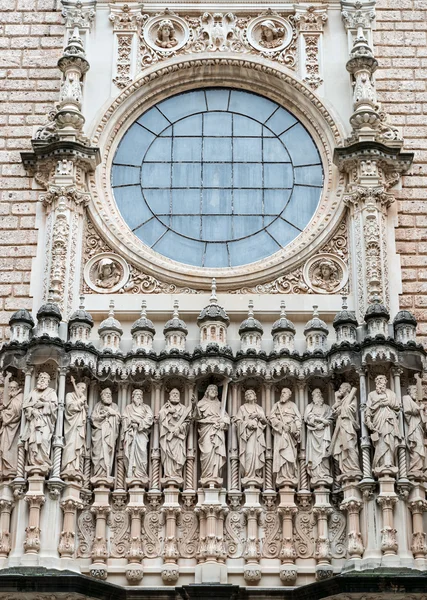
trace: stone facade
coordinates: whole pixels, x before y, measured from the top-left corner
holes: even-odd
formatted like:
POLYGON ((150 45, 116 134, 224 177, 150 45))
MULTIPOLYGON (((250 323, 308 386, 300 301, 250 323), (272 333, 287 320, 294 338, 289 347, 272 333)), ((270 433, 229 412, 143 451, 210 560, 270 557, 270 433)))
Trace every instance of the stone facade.
POLYGON ((419 598, 419 573, 427 568, 426 489, 427 394, 426 389, 427 292, 424 260, 427 202, 423 196, 424 126, 427 9, 422 1, 402 0, 398 8, 385 0, 243 5, 137 3, 62 0, 62 5, 14 0, 3 13, 4 136, 0 211, 1 382, 0 427, 0 582, 9 580, 8 599, 25 589, 29 598, 138 598, 156 591, 160 598, 196 598, 205 583, 226 599, 255 595, 305 594, 304 585, 314 583, 314 597, 328 598, 333 577, 335 597, 387 598, 388 587, 363 572, 388 572, 400 592, 419 598), (158 244, 169 235, 177 218, 183 252, 188 239, 205 244, 201 260, 181 261, 158 244), (167 210, 159 215, 144 197, 150 216, 133 222, 142 202, 132 201, 131 187, 155 189, 159 206, 168 189, 167 210), (235 233, 261 216, 250 205, 252 176, 262 165, 262 229, 235 233), (203 144, 199 161, 191 153, 199 139, 221 138, 223 155, 208 161, 203 144), (231 185, 207 184, 210 162, 229 165, 231 185), (185 184, 175 184, 176 152, 181 137, 187 139, 185 184), (272 188, 291 195, 280 214, 264 213, 272 188), (267 159, 268 138, 285 139, 288 160, 267 159), (200 200, 192 213, 190 173, 201 167, 200 200), (154 140, 163 148, 170 137, 170 157, 144 161, 154 140), (210 239, 203 229, 215 218, 226 228, 225 214, 234 220, 227 238, 218 224, 210 239), (253 235, 246 260, 234 255, 229 247, 253 235), (232 124, 229 133, 208 127, 213 112, 232 124), (201 219, 194 240, 182 224, 195 215, 201 219), (242 217, 233 194, 242 187, 247 195, 242 217), (227 260, 208 262, 211 247, 227 252, 227 260), (256 123, 262 134, 237 133, 240 118, 247 128, 256 123), (258 100, 239 105, 241 89, 252 92, 258 100), (261 238, 275 249, 256 260, 261 238), (251 165, 241 186, 235 164, 251 165), (230 213, 221 204, 229 187, 233 189, 230 213), (186 198, 178 211, 174 194, 184 188, 186 198), (205 187, 216 198, 204 213, 205 187), (246 159, 260 141, 257 161, 246 159), (303 187, 297 207, 284 214, 303 187), (267 229, 272 215, 280 229, 267 229), (286 172, 293 182, 278 185, 286 172), (293 234, 279 242, 287 226, 293 234), (186 118, 194 128, 183 134, 186 118), (204 109, 193 108, 203 95, 204 109), (119 204, 119 187, 128 189, 119 204))

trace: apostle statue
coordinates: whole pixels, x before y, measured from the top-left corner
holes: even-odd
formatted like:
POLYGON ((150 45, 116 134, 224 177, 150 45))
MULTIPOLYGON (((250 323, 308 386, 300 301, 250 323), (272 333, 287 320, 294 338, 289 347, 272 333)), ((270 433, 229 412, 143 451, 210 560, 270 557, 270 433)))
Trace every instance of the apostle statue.
POLYGON ((22 437, 27 453, 27 464, 31 467, 37 467, 44 472, 47 472, 51 466, 50 454, 51 448, 51 441, 55 426, 58 407, 58 400, 56 392, 49 387, 50 379, 49 373, 41 372, 38 377, 35 389, 30 394, 23 402, 23 411, 26 420, 25 429, 22 437))
MULTIPOLYGON (((198 423, 199 444, 201 464, 201 485, 207 485, 212 484, 217 485, 221 485, 222 481, 221 472, 226 459, 225 432, 230 422, 229 417, 225 411, 225 405, 222 406, 218 398, 218 389, 216 385, 210 384, 207 389, 204 396, 196 405, 196 419, 198 423)), ((223 400, 225 403, 225 395, 223 400)))
POLYGON ((65 413, 64 432, 65 444, 62 456, 62 474, 71 476, 78 474, 81 470, 81 460, 85 447, 85 443, 87 412, 87 388, 86 383, 82 382, 76 383, 74 377, 71 375, 71 382, 75 391, 66 394, 65 401, 65 413))
POLYGON ((0 476, 3 478, 13 477, 16 473, 17 465, 17 447, 18 441, 23 399, 23 393, 18 383, 10 380, 12 374, 8 372, 5 377, 5 396, 0 408, 0 476))
POLYGON ((132 394, 131 402, 124 410, 122 418, 122 434, 124 458, 127 479, 141 479, 145 483, 148 479, 148 473, 147 469, 148 461, 148 456, 147 449, 149 438, 149 434, 153 421, 153 414, 151 408, 143 402, 143 392, 139 389, 135 389, 132 394))
POLYGON ((425 445, 426 427, 421 415, 421 408, 417 400, 417 385, 408 386, 407 395, 403 396, 402 401, 406 427, 405 435, 409 455, 408 476, 415 478, 424 477, 424 473, 426 468, 426 450, 425 445))
POLYGON ((301 415, 295 403, 291 401, 292 391, 288 388, 283 388, 278 402, 273 405, 269 418, 274 437, 273 472, 276 476, 276 485, 280 486, 286 483, 293 485, 297 484, 298 471, 297 464, 297 445, 300 440, 302 422, 301 415))
POLYGON ((312 393, 312 401, 307 407, 305 411, 304 418, 307 428, 306 455, 307 471, 314 485, 319 482, 332 483, 330 470, 329 451, 331 440, 331 429, 333 418, 331 407, 324 403, 324 399, 320 388, 315 388, 312 393))
POLYGON ((159 411, 160 443, 161 457, 165 479, 173 479, 178 484, 182 483, 183 469, 186 459, 186 438, 192 410, 191 406, 187 407, 181 404, 179 390, 175 388, 169 392, 169 399, 159 411))
POLYGON ((119 431, 120 419, 120 415, 118 405, 113 402, 112 392, 110 388, 105 388, 101 393, 101 398, 95 406, 91 415, 92 435, 92 453, 93 473, 95 477, 110 477, 112 473, 115 446, 119 431))
POLYGON ((335 429, 330 446, 330 454, 338 464, 341 474, 346 477, 355 478, 359 478, 361 475, 359 460, 358 439, 358 432, 360 428, 358 415, 356 389, 345 381, 335 393, 335 402, 332 408, 332 412, 336 419, 335 429))
POLYGON ((257 403, 257 398, 254 390, 250 389, 245 392, 245 404, 242 405, 234 418, 237 429, 239 444, 239 456, 242 476, 242 484, 251 483, 252 485, 257 484, 262 485, 262 470, 265 464, 265 458, 266 444, 264 431, 266 427, 267 421, 264 411, 257 403))
POLYGON ((398 445, 401 439, 399 427, 399 420, 398 416, 400 407, 396 394, 387 388, 387 378, 382 375, 378 375, 375 379, 375 390, 368 395, 365 413, 365 422, 368 428, 371 432, 371 438, 375 450, 373 460, 373 471, 375 475, 388 474, 396 474, 398 470, 396 464, 396 458, 398 445))

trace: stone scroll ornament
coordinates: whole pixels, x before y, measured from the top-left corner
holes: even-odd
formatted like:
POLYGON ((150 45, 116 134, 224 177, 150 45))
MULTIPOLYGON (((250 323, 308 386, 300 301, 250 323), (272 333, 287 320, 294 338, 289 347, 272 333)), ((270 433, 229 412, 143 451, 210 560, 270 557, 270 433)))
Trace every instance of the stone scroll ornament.
POLYGON ((45 372, 41 372, 38 377, 35 389, 30 394, 23 402, 23 411, 26 420, 26 424, 22 439, 24 443, 27 454, 27 463, 29 467, 33 467, 45 472, 49 470, 52 464, 50 458, 51 444, 52 436, 54 431, 58 407, 58 400, 56 392, 49 387, 50 379, 50 375, 45 372))
POLYGON ((199 444, 201 465, 201 477, 200 481, 202 486, 211 484, 218 485, 222 485, 222 469, 226 460, 225 431, 228 427, 230 423, 230 419, 225 410, 227 388, 227 384, 224 385, 222 401, 218 399, 218 387, 212 383, 207 389, 204 396, 196 405, 196 418, 198 425, 199 444))
POLYGON ((132 480, 138 479, 145 483, 148 482, 148 455, 147 451, 149 435, 154 418, 150 407, 143 402, 143 393, 140 389, 135 389, 132 394, 132 402, 125 408, 122 419, 122 434, 124 457, 127 478, 132 480))
POLYGON ((22 389, 16 381, 11 380, 12 373, 8 372, 5 377, 5 391, 3 399, 0 405, 0 476, 4 479, 11 478, 15 475, 17 470, 19 427, 20 427, 23 398, 22 389))
POLYGON ((335 428, 330 447, 330 454, 334 459, 338 465, 342 477, 359 478, 362 476, 360 468, 358 444, 358 434, 360 427, 358 415, 357 398, 357 389, 352 387, 350 383, 344 382, 335 393, 335 402, 332 408, 332 412, 336 419, 335 428))
POLYGON ((273 472, 276 476, 276 483, 279 487, 284 484, 296 485, 298 477, 297 474, 297 446, 300 440, 302 421, 301 415, 295 403, 291 401, 292 393, 289 388, 283 388, 278 402, 274 404, 270 414, 269 419, 272 428, 274 439, 273 464, 273 472))
POLYGON ((65 413, 64 432, 65 444, 62 455, 62 475, 65 477, 72 477, 78 475, 81 471, 82 460, 85 449, 86 426, 88 405, 87 404, 87 387, 84 382, 76 383, 74 377, 71 377, 71 382, 75 391, 66 394, 65 401, 65 413))
POLYGON ((307 428, 306 454, 307 470, 314 484, 321 481, 332 484, 329 455, 329 449, 331 441, 332 416, 332 408, 325 404, 321 390, 317 388, 312 391, 312 402, 307 406, 304 417, 307 428))
POLYGON ((424 479, 426 470, 426 448, 425 443, 427 431, 426 425, 422 417, 422 413, 424 409, 417 401, 417 385, 408 386, 407 394, 402 397, 403 411, 406 425, 405 430, 406 443, 409 456, 408 477, 412 479, 424 479))
POLYGON ((267 421, 264 411, 257 403, 257 399, 255 391, 251 389, 245 392, 245 403, 240 408, 234 419, 237 428, 239 443, 239 458, 241 467, 242 481, 242 485, 262 485, 262 471, 265 465, 266 444, 264 431, 266 427, 267 421))
POLYGON ((369 393, 366 406, 365 415, 365 422, 371 433, 371 437, 374 447, 374 454, 372 467, 375 475, 379 476, 384 475, 397 474, 398 470, 396 462, 398 445, 401 441, 401 437, 398 418, 400 406, 396 394, 387 387, 387 378, 383 375, 378 375, 375 379, 375 390, 369 393))
POLYGON ((120 414, 117 404, 113 403, 112 393, 110 388, 105 388, 101 393, 101 399, 96 405, 91 415, 92 435, 92 453, 93 473, 95 477, 110 477, 112 472, 115 447, 119 431, 120 419, 120 414))
POLYGON ((159 412, 160 444, 161 458, 165 480, 172 480, 178 485, 182 484, 183 480, 183 469, 186 459, 186 439, 192 411, 192 406, 186 407, 181 403, 179 390, 175 388, 170 391, 168 400, 159 412))

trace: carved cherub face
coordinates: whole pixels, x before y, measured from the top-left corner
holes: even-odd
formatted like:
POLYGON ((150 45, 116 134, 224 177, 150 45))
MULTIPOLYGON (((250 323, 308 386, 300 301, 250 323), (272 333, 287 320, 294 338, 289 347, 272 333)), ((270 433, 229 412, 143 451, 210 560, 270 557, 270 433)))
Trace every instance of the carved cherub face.
POLYGON ((254 390, 250 389, 251 390, 247 390, 245 394, 245 400, 247 403, 254 404, 256 401, 256 394, 254 390))
POLYGON ((383 393, 386 391, 387 385, 387 380, 385 376, 381 375, 380 375, 376 377, 375 382, 376 389, 377 393, 383 393))
POLYGON ((281 392, 280 399, 281 402, 285 402, 289 400, 290 399, 292 395, 292 391, 288 388, 283 388, 281 392))
POLYGON ((324 401, 322 393, 320 389, 316 388, 312 393, 312 400, 315 405, 322 406, 324 403, 324 401))
POLYGON ((110 389, 108 387, 101 392, 101 400, 105 405, 109 405, 112 404, 112 393, 110 389))
POLYGON ((48 387, 50 380, 50 375, 44 372, 39 374, 37 381, 37 389, 40 390, 44 390, 48 387))
POLYGON ((19 387, 18 383, 14 381, 13 381, 9 383, 9 394, 11 398, 15 397, 19 391, 20 388, 19 387))
POLYGON ((180 393, 178 389, 175 388, 171 390, 169 396, 169 400, 172 404, 176 404, 180 403, 180 393))
POLYGON ((216 385, 212 384, 210 385, 209 385, 206 391, 206 397, 212 400, 217 399, 218 397, 218 389, 216 385))
POLYGON ((143 394, 141 390, 134 390, 132 394, 132 402, 137 406, 138 406, 142 405, 143 401, 143 394))

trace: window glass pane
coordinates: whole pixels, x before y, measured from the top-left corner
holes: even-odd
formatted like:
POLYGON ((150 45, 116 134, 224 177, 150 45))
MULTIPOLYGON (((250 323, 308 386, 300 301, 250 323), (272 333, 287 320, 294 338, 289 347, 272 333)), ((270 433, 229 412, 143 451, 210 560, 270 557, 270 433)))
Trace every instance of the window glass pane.
POLYGON ((173 124, 173 136, 202 136, 202 114, 187 117, 173 124))
POLYGON ((152 218, 152 219, 139 228, 135 230, 135 234, 147 245, 151 247, 167 230, 165 226, 156 218, 152 218))
POLYGON ((186 92, 184 102, 178 102, 175 96, 161 102, 158 106, 159 110, 165 115, 168 120, 172 123, 186 116, 207 110, 204 92, 202 91, 186 92))
POLYGON ((252 236, 241 240, 229 242, 228 246, 229 248, 231 263, 232 266, 237 266, 246 264, 260 260, 274 253, 280 249, 280 247, 264 230, 252 236))
POLYGON ((113 185, 116 186, 139 184, 140 176, 140 167, 118 166, 113 165, 112 170, 112 177, 113 185))
POLYGON ((174 139, 173 144, 173 161, 201 161, 201 156, 202 138, 195 137, 193 138, 178 138, 180 137, 174 139))
POLYGON ((212 161, 231 162, 232 158, 232 145, 231 138, 222 138, 213 137, 209 138, 204 138, 203 144, 203 161, 212 161))
POLYGON ((321 192, 319 188, 299 187, 295 187, 290 200, 282 216, 292 224, 300 229, 304 229, 313 215, 319 201, 321 192))
POLYGON ((172 171, 172 185, 178 187, 195 187, 200 188, 201 182, 201 171, 199 163, 174 163, 172 171))
POLYGON ((150 133, 139 125, 135 123, 130 128, 120 143, 114 159, 114 164, 140 165, 142 161, 146 151, 151 143, 155 138, 154 134, 150 133))
POLYGON ((278 163, 274 164, 270 164, 266 163, 264 166, 264 186, 267 188, 291 188, 293 184, 293 172, 292 167, 289 163, 283 164, 278 163))
POLYGON ((313 165, 315 166, 299 167, 295 167, 295 183, 305 185, 323 186, 323 173, 321 165, 313 165))
POLYGON ((236 163, 234 166, 234 187, 260 187, 262 184, 262 164, 252 164, 236 163))
POLYGON ((249 102, 248 93, 234 90, 231 93, 229 110, 251 117, 252 117, 261 123, 265 122, 277 108, 277 105, 273 102, 263 97, 251 94, 249 102))
POLYGON ((280 138, 284 143, 291 157, 292 163, 296 166, 312 164, 316 164, 320 162, 320 158, 311 136, 300 123, 287 132, 283 134, 280 138))
POLYGON ((205 244, 202 242, 186 238, 170 230, 153 246, 156 251, 165 256, 172 259, 177 260, 179 255, 179 260, 184 263, 197 266, 201 266, 202 262, 205 244))
POLYGON ((241 238, 258 231, 263 228, 262 216, 250 216, 233 216, 233 239, 237 239, 241 238))
POLYGON ((206 90, 206 93, 208 108, 209 111, 215 110, 219 110, 226 111, 228 106, 230 91, 223 89, 212 89, 210 90, 206 90))
POLYGON ((206 248, 203 266, 216 268, 217 267, 228 267, 229 265, 228 260, 229 262, 228 255, 227 245, 224 241, 224 243, 207 243, 206 248))
POLYGON ((232 222, 230 218, 226 216, 202 216, 202 239, 209 241, 223 241, 230 240, 232 236, 232 222))
POLYGON ((283 144, 279 139, 275 138, 263 138, 263 156, 265 162, 290 162, 290 158, 283 144))
POLYGON ((168 120, 164 117, 156 107, 154 107, 141 116, 137 121, 139 123, 148 129, 152 132, 156 134, 160 133, 167 128, 170 124, 168 120))
POLYGON ((289 243, 298 235, 299 235, 300 231, 285 221, 281 217, 273 221, 268 227, 268 231, 281 246, 285 246, 289 243))
POLYGON ((280 108, 266 121, 265 125, 277 135, 281 134, 292 126, 297 123, 297 119, 287 111, 282 108, 280 108))
POLYGON ((149 189, 145 188, 143 191, 143 195, 147 204, 151 210, 155 214, 170 214, 171 191, 168 189, 149 189))
POLYGON ((172 192, 172 214, 185 214, 189 215, 193 214, 198 215, 200 210, 201 194, 199 189, 187 189, 183 190, 179 189, 174 189, 172 192))
POLYGON ((218 137, 231 136, 231 115, 227 113, 215 112, 210 113, 205 113, 203 116, 203 134, 206 136, 213 136, 218 137))
POLYGON ((234 138, 233 147, 233 158, 235 161, 252 162, 262 162, 262 140, 259 138, 234 138))
POLYGON ((144 188, 160 187, 161 188, 170 187, 171 181, 171 164, 153 163, 144 163, 141 172, 141 183, 144 188))
POLYGON ((200 217, 196 216, 172 216, 170 222, 170 227, 177 233, 179 233, 188 237, 196 239, 200 238, 201 230, 201 221, 200 217))
POLYGON ((262 214, 263 210, 263 191, 260 189, 235 189, 233 193, 234 214, 262 214))
POLYGON ((257 121, 251 118, 246 117, 235 114, 233 114, 233 136, 247 136, 256 137, 261 136, 262 132, 262 125, 257 121))
POLYGON ((149 208, 145 202, 140 187, 138 186, 131 186, 133 187, 117 188, 114 191, 115 198, 120 212, 123 218, 127 223, 130 229, 133 229, 153 216, 149 208))
POLYGON ((289 200, 292 190, 264 190, 264 209, 266 214, 270 214, 277 215, 281 213, 289 200))
POLYGON ((172 154, 172 138, 158 138, 151 144, 146 153, 144 158, 144 162, 151 162, 149 161, 159 162, 170 161, 172 154))
POLYGON ((231 164, 208 163, 203 165, 203 187, 231 187, 231 164))
POLYGON ((232 194, 231 190, 217 189, 204 189, 202 193, 203 194, 202 209, 203 214, 223 214, 227 215, 232 213, 232 194))

